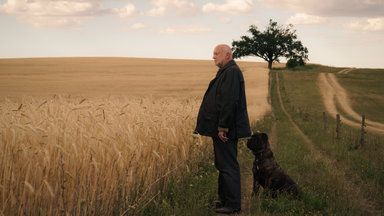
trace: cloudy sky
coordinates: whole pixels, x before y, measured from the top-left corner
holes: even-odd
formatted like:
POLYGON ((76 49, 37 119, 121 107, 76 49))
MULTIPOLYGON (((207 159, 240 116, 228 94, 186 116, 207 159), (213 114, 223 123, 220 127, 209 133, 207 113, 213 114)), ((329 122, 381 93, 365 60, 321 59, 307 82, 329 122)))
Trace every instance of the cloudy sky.
MULTIPOLYGON (((223 43, 228 44, 246 34, 250 25, 254 24, 262 31, 267 25, 270 18, 282 25, 293 24, 301 41, 309 50, 310 62, 334 66, 384 68, 384 0, 221 0, 0 0, 0 58, 38 57, 97 56, 175 58, 180 59, 212 59, 212 51, 216 44, 223 43)), ((247 58, 247 60, 263 61, 258 58, 247 58)))

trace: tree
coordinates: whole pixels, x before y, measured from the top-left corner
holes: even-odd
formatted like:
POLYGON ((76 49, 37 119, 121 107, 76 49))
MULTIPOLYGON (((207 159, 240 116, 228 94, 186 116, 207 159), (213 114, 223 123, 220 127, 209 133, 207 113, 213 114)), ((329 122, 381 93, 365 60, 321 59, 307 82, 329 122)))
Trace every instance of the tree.
POLYGON ((232 41, 233 57, 236 58, 240 58, 246 56, 256 56, 261 58, 268 62, 268 68, 272 70, 272 62, 279 62, 279 57, 284 57, 288 59, 296 62, 300 64, 304 65, 308 58, 308 49, 302 45, 301 41, 297 40, 296 30, 292 30, 293 25, 289 25, 286 27, 280 26, 270 18, 269 25, 264 32, 260 32, 255 25, 251 25, 249 31, 252 36, 250 37, 246 36, 242 36, 240 41, 232 41))

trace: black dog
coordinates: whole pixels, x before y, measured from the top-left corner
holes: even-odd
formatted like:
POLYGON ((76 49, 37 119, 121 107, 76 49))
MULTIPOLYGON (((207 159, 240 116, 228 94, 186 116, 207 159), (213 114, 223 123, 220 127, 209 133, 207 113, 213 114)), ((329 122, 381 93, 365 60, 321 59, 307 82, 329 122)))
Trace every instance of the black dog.
POLYGON ((255 157, 253 168, 253 175, 254 179, 253 186, 253 194, 257 194, 261 185, 264 188, 268 188, 275 192, 277 191, 284 192, 297 196, 298 194, 298 186, 282 169, 278 163, 270 147, 267 134, 263 133, 256 133, 249 139, 247 143, 247 147, 252 150, 255 157))

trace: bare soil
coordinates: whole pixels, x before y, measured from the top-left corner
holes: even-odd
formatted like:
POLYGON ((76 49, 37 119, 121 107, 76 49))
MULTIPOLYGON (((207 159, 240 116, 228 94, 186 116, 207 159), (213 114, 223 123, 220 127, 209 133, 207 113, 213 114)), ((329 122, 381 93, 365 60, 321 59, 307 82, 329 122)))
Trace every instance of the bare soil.
POLYGON ((347 74, 356 69, 354 68, 349 68, 341 70, 338 72, 336 73, 343 74, 347 74))

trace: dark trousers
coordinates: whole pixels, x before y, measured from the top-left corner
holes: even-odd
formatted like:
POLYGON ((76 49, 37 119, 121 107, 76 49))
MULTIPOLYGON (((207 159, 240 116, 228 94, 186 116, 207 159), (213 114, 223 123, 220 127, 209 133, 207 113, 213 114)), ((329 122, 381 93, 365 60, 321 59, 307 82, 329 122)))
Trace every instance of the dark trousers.
POLYGON ((237 159, 237 147, 238 139, 230 139, 225 143, 220 140, 219 137, 213 137, 214 150, 215 158, 215 166, 219 172, 218 183, 218 189, 219 199, 225 202, 226 206, 237 208, 241 208, 241 193, 240 172, 240 168, 237 159))

